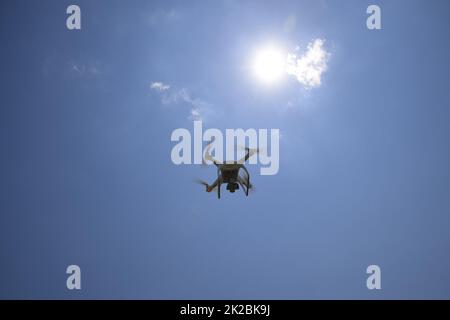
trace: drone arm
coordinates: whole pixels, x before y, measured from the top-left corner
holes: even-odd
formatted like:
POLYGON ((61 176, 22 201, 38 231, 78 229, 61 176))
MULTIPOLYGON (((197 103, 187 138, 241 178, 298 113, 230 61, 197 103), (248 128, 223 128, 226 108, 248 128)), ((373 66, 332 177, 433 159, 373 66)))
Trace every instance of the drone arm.
POLYGON ((245 156, 237 161, 238 164, 242 164, 246 162, 249 159, 250 155, 250 150, 251 149, 247 148, 244 150, 246 151, 245 156))
POLYGON ((214 190, 214 188, 216 188, 218 186, 219 182, 219 178, 217 178, 212 185, 208 186, 207 187, 207 192, 210 192, 214 190))
POLYGON ((256 149, 245 148, 246 153, 244 157, 239 160, 238 161, 237 163, 241 164, 245 163, 248 159, 256 153, 259 151, 256 149))

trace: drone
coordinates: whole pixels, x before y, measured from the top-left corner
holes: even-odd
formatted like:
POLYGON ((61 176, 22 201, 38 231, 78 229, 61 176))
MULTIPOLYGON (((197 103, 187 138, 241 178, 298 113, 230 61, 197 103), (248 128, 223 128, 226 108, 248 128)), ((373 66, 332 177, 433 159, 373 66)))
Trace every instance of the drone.
POLYGON ((233 193, 241 187, 247 197, 249 194, 249 190, 255 188, 250 182, 250 175, 244 164, 251 156, 258 152, 258 149, 245 148, 245 155, 241 160, 230 162, 220 163, 213 158, 209 152, 211 144, 207 146, 205 153, 205 160, 210 160, 217 168, 217 178, 211 186, 206 182, 199 180, 197 182, 205 186, 208 193, 213 191, 216 189, 219 200, 221 196, 221 184, 227 184, 226 189, 231 193, 233 193))

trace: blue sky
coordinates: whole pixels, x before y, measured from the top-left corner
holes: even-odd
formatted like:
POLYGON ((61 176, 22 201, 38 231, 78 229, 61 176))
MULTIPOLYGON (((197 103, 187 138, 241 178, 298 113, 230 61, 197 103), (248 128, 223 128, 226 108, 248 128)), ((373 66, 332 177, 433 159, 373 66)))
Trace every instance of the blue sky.
POLYGON ((65 26, 68 1, 2 1, 0 5, 1 170, 0 235, 0 298, 274 299, 311 299, 450 298, 450 210, 449 89, 449 2, 440 1, 229 1, 76 1, 81 8, 82 30, 70 32, 65 26), (172 165, 170 133, 177 128, 192 128, 192 101, 200 105, 205 128, 280 128, 280 172, 273 176, 260 176, 258 165, 248 167, 258 190, 250 197, 226 193, 220 201, 192 182, 197 177, 213 182, 215 169, 172 165), (249 67, 253 52, 269 41, 288 51, 303 54, 314 39, 323 39, 328 58, 319 86, 308 88, 291 76, 269 87, 257 80, 249 67), (82 269, 82 291, 66 290, 66 266, 77 263, 82 269), (370 31, 366 28, 366 7, 374 2, 382 8, 382 30, 370 31), (366 286, 366 268, 373 263, 382 267, 382 289, 369 291, 366 286), (163 93, 150 89, 155 81, 169 86, 171 94, 187 93, 191 99, 165 103, 163 93))

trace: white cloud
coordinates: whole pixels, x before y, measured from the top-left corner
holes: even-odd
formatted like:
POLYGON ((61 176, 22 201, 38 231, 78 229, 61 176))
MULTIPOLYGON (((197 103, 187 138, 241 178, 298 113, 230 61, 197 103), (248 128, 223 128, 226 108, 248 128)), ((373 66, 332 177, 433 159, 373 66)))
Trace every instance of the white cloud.
POLYGON ((171 89, 170 85, 164 84, 160 82, 151 82, 150 88, 160 93, 161 97, 161 103, 165 105, 183 104, 188 105, 190 109, 188 119, 193 120, 203 120, 212 113, 212 105, 199 98, 193 98, 192 96, 186 88, 183 88, 177 91, 171 89))
POLYGON ((153 82, 150 84, 150 88, 159 91, 164 91, 170 89, 170 86, 165 84, 161 82, 153 82))
POLYGON ((75 62, 71 61, 70 60, 69 65, 70 72, 79 76, 86 76, 84 75, 91 76, 97 76, 101 74, 100 70, 99 69, 96 65, 92 64, 87 64, 89 65, 83 64, 79 64, 75 62))
POLYGON ((193 121, 202 120, 204 119, 202 117, 199 110, 194 108, 195 109, 191 109, 190 114, 188 118, 193 121))
POLYGON ((294 107, 294 103, 291 101, 289 101, 286 103, 285 110, 292 110, 294 107))
POLYGON ((297 80, 307 88, 319 87, 322 83, 321 79, 322 75, 327 69, 327 64, 330 54, 324 48, 324 39, 316 39, 308 44, 306 53, 298 57, 297 54, 288 54, 286 68, 286 72, 290 75, 295 76, 297 80))
POLYGON ((88 68, 88 72, 93 75, 99 75, 101 73, 97 67, 95 66, 91 66, 88 68))

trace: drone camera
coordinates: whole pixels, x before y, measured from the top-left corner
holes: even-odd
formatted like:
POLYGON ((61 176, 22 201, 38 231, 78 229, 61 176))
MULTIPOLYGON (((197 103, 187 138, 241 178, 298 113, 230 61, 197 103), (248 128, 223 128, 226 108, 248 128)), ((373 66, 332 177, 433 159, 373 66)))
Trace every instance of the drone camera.
POLYGON ((239 189, 239 187, 238 183, 229 183, 227 186, 227 190, 228 190, 232 193, 236 192, 234 191, 237 190, 239 189))

